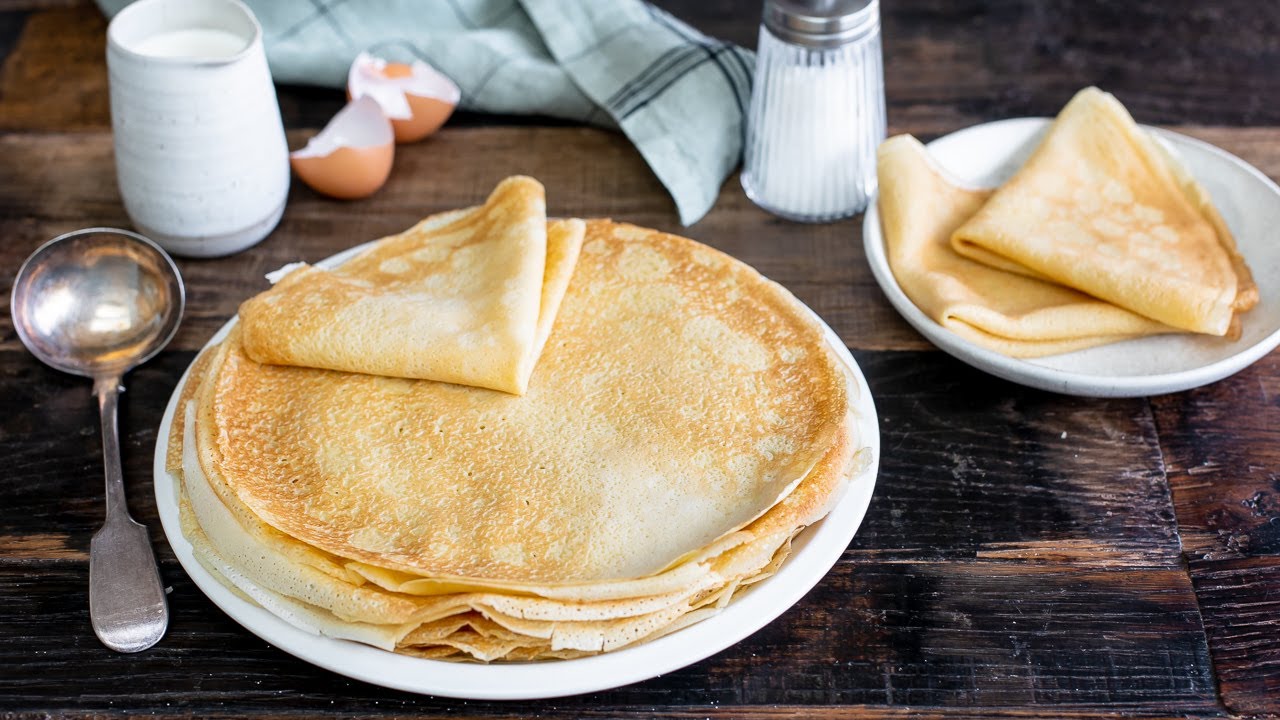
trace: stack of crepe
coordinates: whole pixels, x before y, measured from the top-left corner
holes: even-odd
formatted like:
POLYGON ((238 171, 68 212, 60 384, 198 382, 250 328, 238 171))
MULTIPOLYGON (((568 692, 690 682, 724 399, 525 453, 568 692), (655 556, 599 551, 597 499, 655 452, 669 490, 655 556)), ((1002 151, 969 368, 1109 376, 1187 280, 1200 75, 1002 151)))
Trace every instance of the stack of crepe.
POLYGON ((950 180, 933 164, 924 147, 911 136, 890 137, 879 151, 880 215, 890 265, 902 289, 922 311, 963 338, 1014 357, 1045 356, 1148 335, 1183 331, 1239 338, 1240 314, 1258 303, 1257 288, 1227 226, 1204 189, 1163 145, 1139 127, 1116 98, 1093 87, 1079 92, 1058 116, 1029 160, 1006 184, 994 190, 970 189, 950 180))
POLYGON ((300 628, 416 656, 487 661, 565 658, 607 651, 662 636, 716 613, 745 588, 771 575, 786 557, 794 534, 823 516, 863 465, 848 370, 828 345, 821 325, 789 293, 734 259, 690 240, 611 221, 547 220, 541 186, 526 177, 503 181, 485 205, 429 218, 401 235, 385 238, 333 271, 302 266, 241 308, 240 322, 222 342, 201 354, 185 383, 169 446, 169 470, 179 479, 182 526, 199 562, 230 589, 300 628))

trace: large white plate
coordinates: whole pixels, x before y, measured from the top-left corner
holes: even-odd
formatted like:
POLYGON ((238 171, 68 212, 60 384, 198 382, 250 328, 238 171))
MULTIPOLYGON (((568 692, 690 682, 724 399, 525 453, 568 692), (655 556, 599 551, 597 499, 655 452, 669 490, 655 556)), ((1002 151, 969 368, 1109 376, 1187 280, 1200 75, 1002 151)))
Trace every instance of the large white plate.
MULTIPOLYGON (((1247 367, 1280 344, 1280 243, 1276 239, 1280 224, 1280 189, 1266 176, 1242 160, 1212 145, 1167 130, 1147 128, 1184 160, 1192 174, 1208 190, 1230 228, 1253 273, 1260 292, 1260 304, 1242 316, 1243 337, 1235 342, 1203 335, 1175 334, 1137 339, 1071 353, 1029 360, 1011 358, 971 343, 941 326, 915 306, 900 288, 888 264, 877 208, 874 201, 866 214, 863 231, 866 254, 876 280, 896 310, 925 337, 946 352, 979 369, 1017 383, 1066 394, 1102 397, 1132 397, 1180 391, 1214 382, 1247 367)), ((1021 166, 1040 141, 1050 121, 1042 118, 1022 118, 979 125, 936 139, 926 146, 937 163, 952 176, 974 186, 988 187, 1003 183, 1021 166)))
MULTIPOLYGON (((608 689, 652 678, 704 659, 752 634, 786 611, 820 581, 840 557, 860 525, 872 495, 880 453, 878 421, 871 393, 858 366, 836 334, 825 323, 829 341, 852 369, 859 390, 856 402, 862 442, 871 452, 871 465, 852 482, 847 492, 826 518, 803 531, 794 541, 792 555, 772 577, 750 588, 719 614, 658 640, 597 656, 571 660, 487 665, 422 659, 399 655, 349 641, 320 637, 298 629, 270 613, 233 595, 197 562, 179 524, 175 479, 166 470, 166 441, 183 385, 188 380, 185 373, 170 399, 160 426, 154 461, 155 496, 165 534, 180 563, 199 588, 228 615, 255 635, 298 658, 348 677, 399 690, 456 698, 501 700, 557 697, 608 689)), ((363 248, 358 246, 317 264, 333 268, 363 248)), ((218 331, 209 344, 219 342, 231 329, 234 319, 218 331)))

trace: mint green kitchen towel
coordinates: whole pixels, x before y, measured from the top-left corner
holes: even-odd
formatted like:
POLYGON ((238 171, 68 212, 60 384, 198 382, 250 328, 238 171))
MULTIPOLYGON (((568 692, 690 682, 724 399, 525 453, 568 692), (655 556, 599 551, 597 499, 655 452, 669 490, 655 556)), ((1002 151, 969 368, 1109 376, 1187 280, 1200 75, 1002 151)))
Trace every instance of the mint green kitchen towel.
MULTIPOLYGON (((401 62, 418 57, 452 78, 462 90, 461 108, 492 113, 545 115, 622 129, 673 197, 683 224, 699 221, 714 203, 721 185, 740 159, 754 60, 750 52, 703 35, 667 13, 640 0, 244 0, 261 22, 268 59, 276 82, 343 88, 351 61, 363 50, 401 62)), ((128 4, 130 0, 98 0, 109 16, 128 4)))

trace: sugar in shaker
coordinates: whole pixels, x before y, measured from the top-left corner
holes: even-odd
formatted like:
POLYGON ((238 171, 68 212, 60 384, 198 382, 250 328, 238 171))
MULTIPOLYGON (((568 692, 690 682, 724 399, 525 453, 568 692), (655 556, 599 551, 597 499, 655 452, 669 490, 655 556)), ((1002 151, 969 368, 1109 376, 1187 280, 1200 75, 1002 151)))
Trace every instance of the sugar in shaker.
POLYGON ((878 0, 765 0, 763 21, 760 29, 755 79, 748 117, 741 182, 749 198, 767 211, 796 221, 825 222, 862 212, 876 188, 876 149, 885 136, 885 108, 878 0))

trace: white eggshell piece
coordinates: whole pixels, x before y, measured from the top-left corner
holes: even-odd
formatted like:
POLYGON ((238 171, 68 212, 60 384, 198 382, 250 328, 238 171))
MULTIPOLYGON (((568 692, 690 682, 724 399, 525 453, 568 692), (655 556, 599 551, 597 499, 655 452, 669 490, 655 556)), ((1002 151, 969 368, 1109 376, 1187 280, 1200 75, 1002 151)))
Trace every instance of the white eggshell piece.
POLYGON ((399 120, 411 118, 412 114, 406 95, 434 98, 455 106, 460 99, 460 90, 451 79, 421 60, 415 60, 410 66, 412 73, 404 77, 388 77, 384 71, 389 62, 384 59, 362 52, 353 62, 349 72, 348 89, 353 99, 369 96, 376 100, 388 117, 399 120))
POLYGON ((327 124, 323 130, 311 139, 303 149, 292 153, 292 157, 301 159, 328 156, 341 147, 362 148, 385 146, 394 142, 394 134, 390 122, 384 114, 377 101, 369 97, 355 99, 345 107, 327 124))

